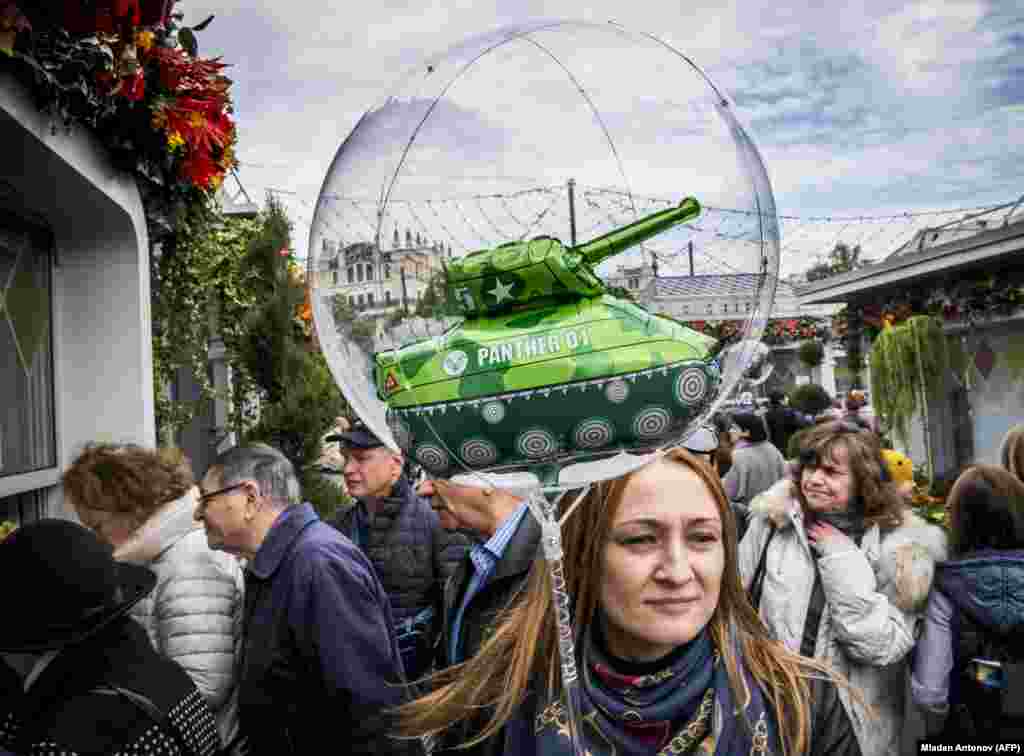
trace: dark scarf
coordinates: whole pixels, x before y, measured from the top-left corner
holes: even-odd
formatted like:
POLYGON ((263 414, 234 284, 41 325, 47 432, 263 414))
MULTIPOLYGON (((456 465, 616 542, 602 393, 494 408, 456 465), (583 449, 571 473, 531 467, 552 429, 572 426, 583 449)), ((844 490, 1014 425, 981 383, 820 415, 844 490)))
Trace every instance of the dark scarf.
POLYGON ((859 499, 844 511, 838 512, 817 512, 813 514, 813 520, 827 523, 841 531, 846 535, 859 544, 867 528, 864 518, 862 505, 859 499))
MULTIPOLYGON (((768 713, 759 689, 744 670, 753 697, 744 715, 755 724, 753 733, 742 720, 742 716, 730 716, 734 706, 724 663, 720 662, 707 628, 693 640, 655 662, 640 664, 618 660, 605 650, 598 620, 583 634, 579 683, 583 750, 594 756, 648 756, 659 753, 686 754, 696 752, 703 742, 717 754, 778 753, 776 728, 768 713), (723 717, 723 728, 716 743, 713 720, 716 705, 723 717), (757 742, 766 744, 770 750, 754 751, 755 732, 757 742)), ((572 756, 565 711, 561 700, 546 705, 535 720, 537 754, 572 756)))

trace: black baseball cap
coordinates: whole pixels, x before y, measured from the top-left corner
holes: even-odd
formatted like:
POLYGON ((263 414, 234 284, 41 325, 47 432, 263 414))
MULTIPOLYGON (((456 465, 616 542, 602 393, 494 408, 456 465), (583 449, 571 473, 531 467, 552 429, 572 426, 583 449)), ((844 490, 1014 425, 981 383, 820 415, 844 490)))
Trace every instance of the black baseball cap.
POLYGON ((385 445, 379 438, 362 423, 357 423, 350 430, 327 436, 324 440, 327 442, 337 441, 343 447, 366 449, 380 447, 385 445))

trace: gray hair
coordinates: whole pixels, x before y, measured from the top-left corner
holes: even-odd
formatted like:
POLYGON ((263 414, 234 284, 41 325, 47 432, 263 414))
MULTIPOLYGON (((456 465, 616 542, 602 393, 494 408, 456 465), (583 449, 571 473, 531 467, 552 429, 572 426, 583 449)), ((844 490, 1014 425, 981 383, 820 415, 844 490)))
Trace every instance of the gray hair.
POLYGON ((247 446, 235 447, 219 455, 211 466, 220 470, 221 486, 228 486, 247 480, 254 480, 258 483, 261 494, 270 498, 274 505, 282 509, 302 502, 301 488, 293 465, 287 457, 275 448, 263 443, 255 443, 247 446))

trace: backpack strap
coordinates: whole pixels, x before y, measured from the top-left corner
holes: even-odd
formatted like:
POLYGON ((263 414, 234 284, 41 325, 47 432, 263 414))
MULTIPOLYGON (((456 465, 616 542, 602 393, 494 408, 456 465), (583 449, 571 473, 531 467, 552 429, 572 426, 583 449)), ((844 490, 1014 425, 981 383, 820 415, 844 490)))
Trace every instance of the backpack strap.
POLYGON ((757 610, 760 604, 763 589, 763 585, 766 569, 766 560, 768 548, 776 533, 776 528, 774 524, 769 525, 770 530, 764 545, 751 582, 748 594, 751 605, 757 610))

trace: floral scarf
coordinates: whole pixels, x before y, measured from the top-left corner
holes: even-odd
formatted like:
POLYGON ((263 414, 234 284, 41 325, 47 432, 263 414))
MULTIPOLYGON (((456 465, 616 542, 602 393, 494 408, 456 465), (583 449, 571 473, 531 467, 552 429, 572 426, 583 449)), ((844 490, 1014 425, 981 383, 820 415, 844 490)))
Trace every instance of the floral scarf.
MULTIPOLYGON (((580 671, 581 751, 591 756, 651 756, 655 754, 780 754, 775 724, 766 708, 761 692, 744 668, 752 699, 744 713, 731 716, 733 701, 727 673, 706 627, 696 638, 655 663, 635 665, 616 660, 604 648, 598 620, 583 634, 580 671), (716 733, 714 719, 716 706, 722 720, 722 728, 716 733)), ((561 699, 547 704, 534 721, 537 754, 572 756, 567 714, 561 699)))

